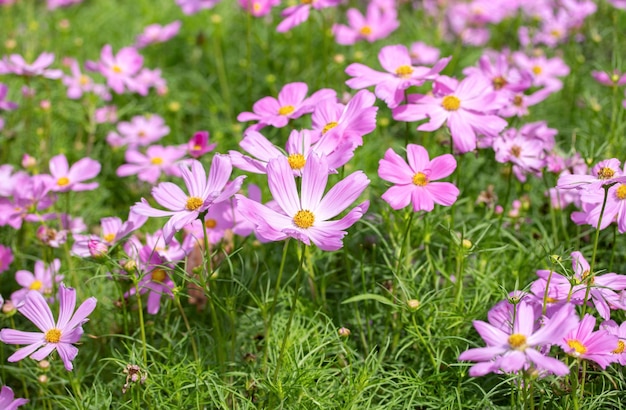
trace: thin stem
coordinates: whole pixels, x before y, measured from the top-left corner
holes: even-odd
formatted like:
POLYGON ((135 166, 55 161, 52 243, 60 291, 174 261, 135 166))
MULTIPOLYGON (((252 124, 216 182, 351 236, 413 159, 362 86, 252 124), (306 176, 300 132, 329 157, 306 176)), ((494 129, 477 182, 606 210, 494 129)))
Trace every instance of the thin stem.
POLYGON ((194 335, 192 331, 187 317, 180 301, 179 295, 175 295, 175 302, 182 317, 188 334, 191 342, 195 361, 199 363, 199 358, 197 346, 194 335))
POLYGON ((141 295, 139 291, 138 280, 137 278, 134 284, 135 288, 138 306, 138 312, 140 324, 140 331, 142 343, 143 362, 144 368, 147 367, 147 345, 145 327, 143 313, 143 307, 141 295))
POLYGON ((404 256, 408 255, 408 252, 405 252, 405 249, 409 243, 411 242, 407 240, 410 235, 410 230, 414 216, 415 212, 413 211, 409 211, 410 213, 409 217, 405 226, 404 234, 402 244, 400 248, 400 252, 397 260, 395 270, 398 271, 400 262, 404 256))

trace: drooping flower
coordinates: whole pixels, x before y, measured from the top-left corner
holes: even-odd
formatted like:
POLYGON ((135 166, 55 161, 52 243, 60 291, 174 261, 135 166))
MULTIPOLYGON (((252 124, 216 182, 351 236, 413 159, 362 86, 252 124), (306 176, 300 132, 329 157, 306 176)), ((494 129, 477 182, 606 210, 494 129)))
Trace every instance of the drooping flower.
POLYGON ((61 283, 59 290, 58 298, 60 302, 58 321, 54 321, 52 313, 42 294, 33 290, 27 294, 23 304, 17 307, 18 311, 35 324, 41 332, 27 332, 19 330, 5 328, 0 331, 0 341, 9 344, 27 345, 18 350, 8 358, 8 362, 16 362, 29 356, 35 360, 41 361, 56 349, 65 367, 70 372, 73 368, 72 360, 77 356, 78 349, 72 344, 78 342, 83 332, 82 325, 87 322, 87 318, 95 309, 97 302, 96 297, 90 297, 81 304, 75 312, 76 298, 76 291, 72 288, 67 288, 61 283))
POLYGON ((87 157, 81 159, 70 167, 64 154, 59 154, 50 159, 49 166, 49 170, 50 174, 53 178, 54 183, 50 187, 51 191, 58 192, 78 191, 95 190, 99 185, 97 182, 85 183, 82 182, 96 177, 99 173, 101 169, 101 164, 97 161, 87 157))
POLYGON ((91 249, 101 244, 107 249, 125 238, 132 232, 140 228, 147 221, 147 217, 130 211, 127 222, 122 222, 121 218, 115 217, 101 218, 100 235, 91 235, 73 234, 74 242, 72 249, 72 254, 82 257, 86 257, 93 256, 91 249))
POLYGON ((326 159, 311 153, 307 158, 302 174, 301 192, 299 195, 296 185, 295 177, 287 159, 283 156, 270 160, 267 166, 269 188, 278 206, 278 211, 241 195, 236 195, 238 212, 256 226, 256 234, 266 240, 277 241, 292 237, 309 245, 313 243, 322 250, 331 251, 339 249, 343 246, 342 239, 346 234, 346 229, 354 224, 367 210, 370 201, 365 201, 355 207, 339 220, 331 220, 357 199, 370 182, 362 171, 356 171, 338 183, 324 195, 328 177, 328 165, 326 159))
POLYGON ((191 15, 196 13, 203 9, 209 9, 215 6, 220 0, 176 0, 176 4, 181 8, 183 13, 187 15, 191 15))
POLYGON ((280 0, 238 0, 240 6, 252 15, 256 17, 261 17, 269 14, 272 8, 280 4, 280 0))
POLYGON ((539 318, 533 306, 523 300, 516 307, 516 314, 513 322, 508 329, 504 330, 482 321, 477 320, 473 321, 474 327, 486 343, 486 347, 469 349, 459 356, 459 360, 465 360, 478 362, 468 370, 471 377, 475 377, 484 375, 491 372, 498 372, 515 373, 532 367, 542 372, 548 372, 558 376, 562 376, 569 373, 569 369, 566 364, 554 358, 544 355, 537 349, 556 343, 564 337, 571 329, 576 327, 578 319, 571 304, 566 304, 551 317, 544 326, 537 329, 537 322, 539 318))
POLYGON ((380 160, 378 173, 381 178, 394 184, 381 197, 394 209, 401 209, 412 203, 414 212, 422 210, 429 212, 433 210, 435 203, 446 206, 452 205, 456 200, 459 194, 459 190, 454 184, 447 182, 431 182, 446 177, 456 170, 456 162, 453 156, 448 153, 430 160, 428 153, 425 148, 419 145, 409 144, 407 148, 408 163, 390 148, 386 152, 384 158, 380 160))
POLYGON ((196 160, 190 160, 191 167, 180 164, 182 176, 188 191, 188 195, 176 185, 170 182, 162 182, 156 187, 152 189, 152 194, 157 203, 168 210, 162 210, 154 208, 143 198, 131 208, 136 214, 152 217, 171 217, 163 228, 163 233, 166 244, 170 241, 176 232, 180 230, 186 225, 199 217, 200 213, 209 209, 213 204, 227 200, 240 189, 244 176, 237 177, 233 182, 228 181, 232 172, 232 165, 229 156, 217 154, 213 159, 208 177, 201 163, 196 160))
POLYGON ((161 116, 153 114, 143 115, 134 116, 130 122, 125 121, 118 124, 117 129, 120 134, 109 134, 107 141, 110 145, 119 146, 128 145, 129 148, 135 148, 138 146, 146 146, 158 141, 170 133, 170 128, 166 125, 165 121, 161 116))
POLYGON ((277 27, 277 32, 285 32, 296 26, 301 24, 308 19, 311 8, 319 10, 325 8, 337 6, 340 2, 340 0, 301 0, 300 4, 288 7, 283 10, 281 14, 284 18, 277 27))

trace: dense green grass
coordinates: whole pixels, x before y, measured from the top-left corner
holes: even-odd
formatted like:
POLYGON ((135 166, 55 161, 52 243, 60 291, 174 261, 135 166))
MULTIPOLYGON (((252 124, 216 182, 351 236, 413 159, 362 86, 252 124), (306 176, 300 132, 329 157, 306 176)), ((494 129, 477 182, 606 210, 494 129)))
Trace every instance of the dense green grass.
MULTIPOLYGON (((251 238, 215 248, 216 269, 206 291, 215 306, 215 315, 189 304, 188 279, 182 264, 175 273, 176 299, 166 301, 157 316, 144 315, 147 346, 143 345, 136 299, 120 302, 130 283, 112 281, 106 274, 117 261, 116 256, 101 262, 68 257, 65 249, 44 249, 35 239, 36 224, 27 224, 17 233, 8 227, 0 227, 0 243, 12 246, 17 259, 0 280, 4 297, 17 288, 12 274, 19 269, 31 270, 34 259, 60 257, 67 285, 77 286, 80 301, 96 295, 99 304, 86 327, 71 374, 54 354, 48 371, 29 358, 15 365, 6 361, 14 346, 0 346, 0 378, 20 396, 30 398, 30 408, 269 408, 496 409, 524 401, 511 375, 491 375, 475 379, 468 376, 469 364, 456 360, 463 350, 484 345, 472 327, 472 319, 485 320, 487 311, 511 291, 525 289, 539 270, 551 267, 551 254, 567 258, 571 250, 591 254, 594 228, 575 226, 569 219, 570 210, 550 210, 543 192, 556 184, 555 175, 518 184, 506 165, 496 163, 490 150, 463 155, 452 179, 462 192, 455 206, 409 216, 409 211, 393 211, 379 198, 388 185, 377 177, 378 161, 389 146, 400 152, 406 140, 426 146, 432 157, 450 151, 447 133, 418 133, 413 126, 394 122, 389 109, 379 102, 378 126, 344 171, 364 170, 372 182, 364 196, 373 203, 364 219, 351 228, 341 251, 330 253, 314 248, 304 249, 297 242, 260 244, 251 238), (498 216, 475 199, 492 184, 502 206, 509 210, 512 199, 527 197, 528 206, 519 220, 498 216), (122 394, 127 364, 138 364, 148 379, 122 394), (283 253, 287 256, 281 284, 276 283, 283 253), (346 338, 338 333, 343 326, 351 331, 346 338)), ((483 49, 444 42, 437 34, 434 20, 404 4, 400 5, 401 27, 388 38, 373 44, 359 43, 352 47, 338 46, 328 32, 332 21, 345 18, 341 11, 327 10, 286 34, 275 33, 278 11, 269 19, 255 19, 244 14, 233 1, 223 1, 215 9, 184 17, 172 0, 93 1, 48 13, 40 2, 28 0, 0 9, 0 53, 22 53, 29 62, 42 51, 55 52, 57 68, 64 55, 83 61, 98 59, 102 45, 112 44, 114 51, 131 44, 146 24, 183 20, 182 32, 168 43, 150 46, 144 52, 146 68, 161 68, 170 92, 163 96, 114 95, 121 121, 146 112, 162 115, 173 131, 161 143, 182 145, 197 130, 208 129, 219 153, 237 148, 245 126, 236 122, 237 113, 250 110, 255 100, 277 93, 286 82, 305 81, 311 92, 324 87, 346 92, 344 68, 357 60, 378 69, 377 53, 384 44, 409 44, 417 39, 437 46, 454 60, 443 73, 459 77, 463 68, 475 64, 483 49)), ((38 91, 34 100, 22 99, 19 91, 25 80, 4 75, 0 80, 10 86, 9 100, 20 103, 18 111, 1 113, 7 124, 0 134, 0 163, 18 165, 24 152, 36 157, 43 173, 51 156, 65 152, 71 163, 87 155, 103 162, 99 189, 91 193, 72 193, 57 204, 94 227, 103 216, 126 217, 130 206, 143 197, 149 198, 150 186, 133 177, 118 179, 114 172, 124 159, 123 150, 111 149, 104 140, 112 125, 98 126, 91 137, 86 115, 96 101, 68 101, 62 83, 34 77, 29 85, 38 91), (49 112, 38 107, 41 99, 52 101, 49 112)), ((571 69, 563 90, 531 109, 531 115, 512 124, 543 120, 558 131, 557 144, 564 152, 579 151, 590 164, 613 155, 624 160, 622 94, 596 84, 589 75, 592 69, 623 69, 620 53, 626 46, 619 28, 626 26, 626 15, 601 2, 598 11, 582 26, 585 42, 570 42, 546 54, 562 56, 571 69), (613 104, 617 104, 617 130, 609 137, 613 104)), ((604 371, 589 366, 582 408, 622 408, 626 401, 624 372, 615 364, 604 371)), ((625 274, 624 239, 612 227, 601 233, 596 268, 625 274)), ((569 381, 553 377, 535 381, 534 403, 542 408, 572 408, 569 381)), ((517 49, 518 19, 493 27, 490 47, 517 49)), ((307 119, 298 119, 288 129, 263 131, 276 145, 283 145, 291 128, 308 127, 307 119)), ((32 328, 19 314, 0 318, 2 327, 32 328)), ((162 227, 164 219, 150 220, 143 233, 162 227)), ((264 177, 249 176, 247 181, 265 186, 264 177)))

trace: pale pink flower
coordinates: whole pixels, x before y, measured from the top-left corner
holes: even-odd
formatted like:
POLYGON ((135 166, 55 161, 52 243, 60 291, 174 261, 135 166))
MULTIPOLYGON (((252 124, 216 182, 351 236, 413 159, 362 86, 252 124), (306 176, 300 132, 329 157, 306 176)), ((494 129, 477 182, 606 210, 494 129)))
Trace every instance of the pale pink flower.
POLYGON ((136 48, 140 49, 152 44, 165 42, 177 35, 182 24, 181 21, 177 20, 169 24, 162 26, 158 24, 153 24, 146 26, 143 32, 139 35, 137 37, 135 44, 136 48))
POLYGON ((63 275, 58 275, 61 263, 59 259, 54 259, 47 267, 42 260, 36 260, 34 267, 34 274, 29 271, 23 270, 18 270, 15 274, 15 280, 23 288, 16 291, 11 294, 11 300, 18 305, 26 296, 31 291, 36 291, 49 298, 53 294, 55 283, 63 280, 63 275))
MULTIPOLYGON (((11 388, 7 386, 2 386, 2 388, 0 391, 0 408, 4 410, 16 410, 24 404, 28 403, 29 399, 19 398, 14 398, 14 394, 11 388)), ((2 3, 0 1, 0 6, 2 3)))
POLYGON ((121 165, 116 171, 116 175, 120 177, 124 177, 132 175, 136 175, 139 180, 147 182, 154 185, 162 174, 180 177, 179 161, 185 156, 186 152, 185 148, 177 146, 168 146, 152 145, 147 148, 145 154, 133 149, 127 150, 125 154, 126 164, 121 165))
POLYGON ((143 57, 139 54, 135 48, 131 47, 122 48, 116 55, 113 55, 112 46, 107 44, 102 49, 98 66, 98 70, 107 80, 107 85, 117 93, 122 94, 128 89, 137 89, 137 81, 133 78, 143 66, 143 57))
POLYGON ((397 11, 393 9, 386 11, 380 8, 375 2, 370 2, 367 8, 367 11, 365 16, 357 9, 352 8, 347 11, 348 26, 341 24, 336 24, 332 26, 332 31, 338 44, 347 45, 351 45, 355 43, 359 40, 365 40, 371 43, 377 40, 385 38, 399 27, 399 23, 397 16, 397 11))
POLYGON ((285 18, 277 26, 277 32, 284 32, 288 31, 292 28, 301 24, 307 20, 309 16, 311 8, 319 10, 324 8, 335 7, 340 3, 340 0, 308 0, 304 1, 300 4, 288 7, 282 11, 281 16, 285 18))
POLYGON ((176 0, 176 4, 182 9, 183 13, 187 15, 191 15, 196 13, 203 9, 209 9, 214 7, 220 0, 176 0))
POLYGON ((563 350, 572 356, 582 359, 590 360, 596 363, 603 369, 613 362, 612 352, 618 344, 618 338, 605 330, 593 331, 596 321, 595 317, 586 314, 577 327, 569 332, 558 342, 563 350))
POLYGON ((109 134, 107 141, 110 145, 119 146, 128 145, 129 148, 135 148, 139 146, 146 146, 158 141, 165 136, 169 134, 170 128, 165 124, 165 120, 158 115, 154 114, 134 116, 130 122, 122 122, 118 123, 117 128, 119 134, 109 134))
POLYGON ((51 79, 58 79, 62 77, 63 73, 60 69, 47 69, 53 62, 55 57, 53 53, 44 52, 40 54, 36 60, 31 64, 27 63, 22 56, 15 54, 9 56, 5 56, 0 62, 0 74, 7 74, 12 73, 18 75, 27 77, 36 76, 42 76, 51 79))
POLYGON ((247 11, 252 15, 256 17, 261 17, 269 14, 272 8, 280 4, 280 0, 238 0, 241 7, 247 11))
POLYGON ((97 182, 84 183, 82 182, 96 177, 100 172, 101 168, 101 164, 97 161, 87 157, 81 159, 70 167, 64 154, 60 154, 51 158, 49 165, 49 171, 54 181, 50 188, 53 192, 83 191, 96 189, 99 185, 97 182))

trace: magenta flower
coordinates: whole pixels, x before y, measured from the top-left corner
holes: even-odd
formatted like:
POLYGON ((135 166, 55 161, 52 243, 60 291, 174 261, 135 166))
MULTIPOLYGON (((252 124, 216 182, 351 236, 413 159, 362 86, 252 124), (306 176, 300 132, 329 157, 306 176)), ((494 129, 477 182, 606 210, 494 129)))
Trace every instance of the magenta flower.
POLYGON ((615 70, 610 74, 606 72, 597 71, 593 70, 592 73, 592 77, 598 82, 603 85, 612 87, 626 85, 626 74, 621 73, 617 70, 615 70))
POLYGON ((16 109, 18 106, 16 103, 6 100, 7 95, 8 91, 8 87, 4 84, 0 82, 0 110, 5 110, 7 111, 16 109))
POLYGON ((533 367, 542 372, 547 372, 560 376, 568 374, 569 370, 568 366, 559 360, 544 355, 536 348, 542 348, 555 343, 577 325, 578 320, 571 304, 567 304, 555 313, 542 328, 536 329, 537 321, 540 319, 532 305, 523 300, 516 306, 516 314, 512 325, 506 330, 478 320, 473 321, 474 327, 486 343, 486 347, 469 349, 461 354, 458 359, 478 362, 470 368, 469 373, 472 377, 481 376, 491 372, 500 372, 513 373, 533 367))
POLYGON ((136 86, 136 82, 133 77, 139 72, 143 64, 143 58, 134 47, 128 47, 122 48, 114 57, 111 45, 108 44, 103 47, 98 65, 98 70, 107 80, 107 85, 117 93, 120 94, 124 93, 127 88, 132 89, 136 86))
POLYGON ((14 260, 14 257, 10 247, 6 247, 6 246, 0 244, 0 273, 2 273, 6 271, 14 260))
POLYGON ((559 342, 564 351, 577 358, 594 361, 604 370, 614 359, 612 352, 618 344, 618 338, 605 330, 593 331, 596 321, 595 317, 586 314, 577 327, 567 333, 559 342))
POLYGON ((130 209, 137 214, 152 217, 171 217, 163 228, 163 233, 166 244, 170 242, 176 232, 180 230, 186 225, 199 217, 200 213, 206 211, 214 204, 227 200, 240 189, 244 176, 238 177, 229 183, 229 179, 232 172, 232 165, 229 156, 217 154, 213 159, 208 177, 201 163, 196 160, 190 160, 191 168, 185 165, 180 165, 181 173, 189 194, 185 194, 177 185, 169 182, 164 182, 152 189, 152 194, 157 203, 168 210, 154 209, 144 198, 130 209))
POLYGON ((266 15, 270 13, 272 7, 276 6, 280 4, 280 0, 238 0, 241 7, 247 11, 252 15, 256 17, 261 17, 266 15))
POLYGON ((101 218, 100 235, 89 235, 73 234, 74 244, 72 248, 72 254, 85 258, 93 255, 92 250, 99 246, 99 249, 107 249, 122 240, 132 232, 144 225, 148 218, 130 211, 127 222, 122 222, 121 218, 115 217, 101 218), (97 245, 102 244, 102 246, 97 245))
POLYGON ((382 48, 378 56, 380 64, 388 72, 384 73, 376 71, 360 63, 353 63, 346 68, 345 72, 354 78, 347 80, 345 84, 354 89, 360 89, 376 85, 375 92, 377 97, 385 101, 390 108, 396 108, 404 99, 404 91, 411 86, 420 86, 427 80, 432 80, 444 69, 450 60, 450 57, 441 59, 431 68, 425 67, 416 67, 412 66, 411 58, 407 48, 403 45, 391 45, 382 48))
POLYGON ((158 141, 170 133, 170 128, 165 124, 165 120, 158 115, 153 114, 142 115, 134 116, 130 122, 120 122, 117 127, 119 134, 109 134, 107 141, 110 145, 119 146, 128 145, 129 148, 135 148, 138 146, 146 146, 158 141))
POLYGON ((598 222, 602 219, 600 226, 601 231, 616 221, 619 233, 626 233, 626 177, 620 172, 622 176, 613 178, 615 184, 608 188, 605 207, 603 213, 603 206, 605 193, 604 189, 598 188, 592 190, 587 188, 581 198, 583 212, 575 213, 571 216, 579 224, 588 224, 594 227, 598 226, 598 222))
POLYGON ((97 176, 101 170, 101 166, 99 162, 90 158, 82 158, 70 167, 64 154, 60 154, 50 159, 49 170, 54 182, 50 188, 53 191, 58 192, 79 191, 94 190, 100 185, 96 182, 88 183, 81 183, 97 176))
POLYGON ((491 84, 481 76, 474 75, 466 78, 460 83, 456 80, 448 77, 442 76, 435 81, 432 94, 426 95, 409 95, 409 104, 401 106, 393 110, 393 118, 400 121, 418 121, 429 118, 429 121, 421 125, 417 129, 423 131, 434 131, 440 128, 445 122, 450 130, 455 149, 461 153, 472 151, 477 147, 477 135, 483 134, 489 137, 494 137, 507 126, 507 121, 492 113, 502 107, 502 102, 497 93, 491 91, 491 84))
POLYGON ((190 156, 194 158, 198 158, 203 155, 215 149, 217 143, 209 144, 209 131, 199 131, 194 134, 190 140, 187 145, 187 149, 190 156))
POLYGON ((53 62, 55 57, 53 53, 47 53, 43 52, 32 64, 27 64, 23 57, 17 54, 13 54, 9 56, 5 56, 0 62, 0 74, 8 74, 10 73, 26 77, 41 76, 51 79, 58 79, 62 77, 63 73, 60 69, 47 69, 53 62))
POLYGON ((266 240, 277 241, 292 237, 309 245, 313 243, 322 250, 331 251, 340 249, 343 245, 342 239, 346 234, 345 229, 353 225, 367 210, 370 201, 365 201, 351 210, 341 220, 330 220, 346 209, 365 189, 370 182, 362 171, 356 171, 338 183, 324 196, 328 178, 328 165, 326 159, 311 153, 307 158, 302 174, 301 191, 299 195, 296 185, 295 177, 287 159, 283 155, 270 161, 267 166, 269 189, 278 205, 278 211, 241 195, 236 195, 238 212, 256 226, 256 234, 266 240))
POLYGON ((17 307, 18 311, 37 326, 41 332, 28 332, 5 328, 0 331, 0 341, 9 344, 28 345, 19 349, 8 358, 8 362, 16 362, 29 356, 35 360, 41 361, 56 349, 68 372, 73 369, 72 361, 76 356, 79 350, 72 344, 78 342, 83 332, 82 325, 88 321, 87 317, 95 309, 97 302, 96 298, 91 297, 84 301, 74 313, 76 298, 76 291, 72 288, 67 288, 61 283, 58 297, 60 302, 59 317, 55 324, 52 313, 43 296, 38 292, 32 291, 28 293, 23 304, 17 307))
POLYGON ((25 404, 30 400, 21 398, 14 399, 14 393, 10 387, 6 386, 2 386, 2 388, 0 391, 0 409, 7 410, 15 410, 19 407, 25 404))
POLYGON ((307 113, 312 112, 316 104, 320 101, 326 98, 336 98, 336 91, 328 89, 319 90, 310 97, 306 98, 308 87, 306 83, 298 82, 286 84, 279 93, 277 99, 272 97, 265 97, 258 101, 253 106, 253 112, 243 112, 238 115, 237 120, 241 122, 252 121, 259 121, 253 130, 259 130, 267 125, 279 128, 286 126, 290 119, 295 119, 307 113))
POLYGON ((371 43, 377 40, 385 38, 398 28, 399 24, 396 9, 384 10, 375 2, 371 2, 368 6, 367 11, 365 16, 357 9, 350 8, 347 12, 347 17, 349 26, 338 24, 333 25, 332 30, 337 43, 343 45, 350 45, 354 44, 359 40, 365 40, 371 43))
POLYGON ((435 64, 439 59, 440 55, 440 51, 438 48, 430 46, 422 42, 413 42, 410 48, 409 54, 411 58, 411 62, 413 65, 428 64, 426 65, 435 64))
POLYGON ((589 192, 596 191, 604 185, 614 182, 618 178, 624 174, 620 168, 621 162, 615 157, 610 159, 601 161, 592 168, 592 175, 580 174, 562 173, 559 177, 557 184, 557 189, 582 189, 589 192))
POLYGON ((42 260, 36 260, 34 268, 34 274, 25 270, 18 270, 15 275, 15 280, 23 288, 16 291, 11 294, 11 300, 18 305, 26 296, 31 291, 36 291, 47 297, 51 297, 55 283, 62 280, 63 276, 58 274, 60 267, 60 259, 54 259, 47 268, 42 260))
POLYGON ((139 259, 138 270, 143 273, 136 287, 132 287, 124 295, 125 299, 136 294, 138 289, 140 295, 148 294, 146 309, 148 313, 154 315, 159 313, 162 295, 165 295, 171 299, 173 298, 173 291, 175 284, 169 276, 168 272, 172 268, 167 263, 151 245, 145 245, 140 250, 138 255, 139 259))
POLYGON ((452 205, 456 200, 459 194, 459 190, 454 184, 447 182, 431 182, 446 177, 456 170, 456 162, 453 156, 448 153, 430 160, 428 153, 425 148, 419 145, 409 144, 407 148, 408 163, 390 148, 386 152, 384 158, 380 160, 378 173, 381 178, 394 184, 381 197, 395 210, 407 207, 411 201, 415 212, 422 210, 429 212, 433 210, 435 203, 446 206, 452 205))
POLYGON ((178 20, 163 26, 156 24, 148 25, 140 35, 138 35, 134 46, 139 49, 143 48, 151 44, 166 42, 175 36, 179 32, 182 22, 178 20))
POLYGON ((155 184, 163 172, 167 175, 179 177, 181 175, 178 165, 181 159, 185 156, 186 152, 185 148, 177 146, 169 146, 165 147, 158 145, 153 145, 148 147, 145 154, 133 149, 126 150, 125 159, 127 163, 120 166, 116 172, 117 176, 122 177, 133 175, 137 175, 139 180, 147 182, 151 184, 155 184))

